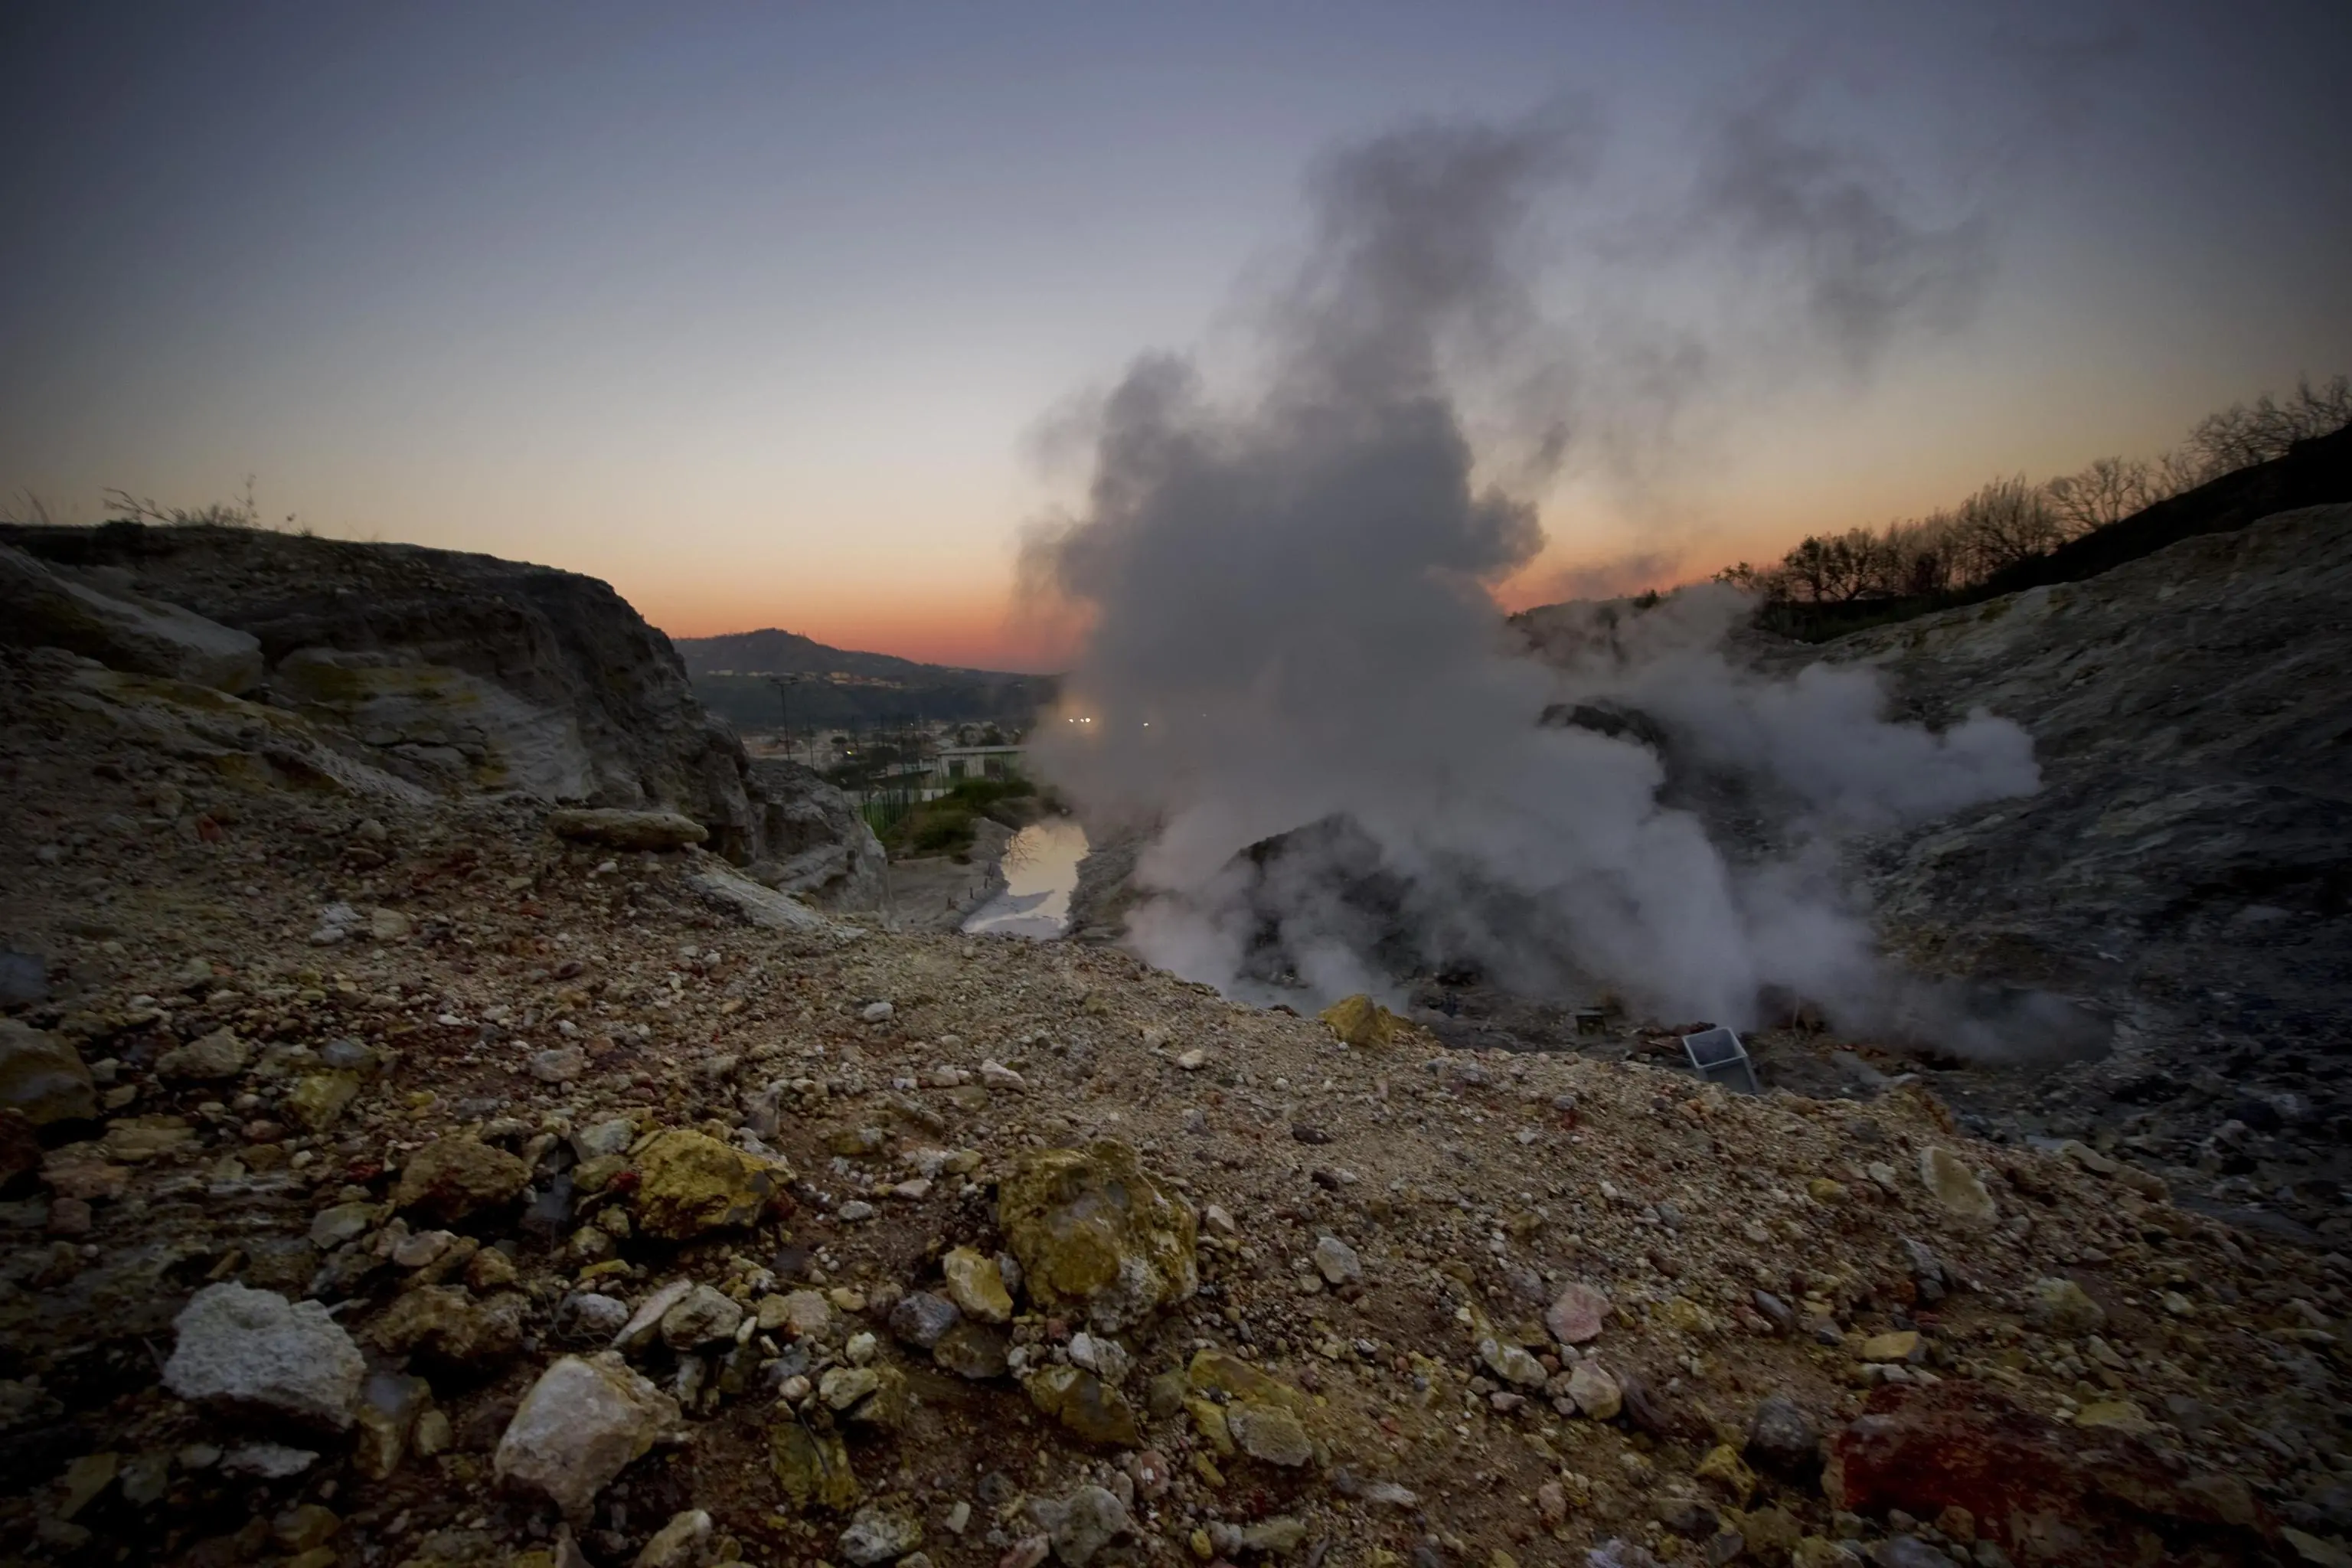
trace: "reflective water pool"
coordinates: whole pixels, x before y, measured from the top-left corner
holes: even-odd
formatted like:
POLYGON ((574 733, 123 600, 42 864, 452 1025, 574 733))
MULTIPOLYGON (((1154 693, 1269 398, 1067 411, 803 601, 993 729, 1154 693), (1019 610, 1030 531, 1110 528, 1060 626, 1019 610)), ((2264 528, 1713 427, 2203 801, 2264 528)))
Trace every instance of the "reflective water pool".
POLYGON ((1084 830, 1075 819, 1057 816, 1022 828, 1009 843, 1002 864, 1008 887, 968 917, 961 929, 967 932, 1053 939, 1065 934, 1078 865, 1089 849, 1084 830))

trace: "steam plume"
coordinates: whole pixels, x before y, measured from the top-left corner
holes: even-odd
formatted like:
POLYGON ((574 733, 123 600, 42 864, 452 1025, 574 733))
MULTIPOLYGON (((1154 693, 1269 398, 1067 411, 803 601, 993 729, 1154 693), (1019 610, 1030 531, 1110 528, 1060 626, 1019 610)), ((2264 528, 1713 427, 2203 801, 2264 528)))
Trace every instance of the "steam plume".
MULTIPOLYGON (((1385 988, 1395 925, 1420 963, 1469 959, 1524 990, 1607 984, 1662 1015, 1747 1023, 1768 984, 1861 1007, 1885 1004, 1867 922, 1838 889, 1832 853, 1841 837, 2036 787, 2029 741, 2013 725, 1980 715, 1942 735, 1883 721, 1871 677, 1817 669, 1779 684, 1744 673, 1722 651, 1743 606, 1725 592, 1691 592, 1635 620, 1568 637, 1547 662, 1526 656, 1489 594, 1542 546, 1535 506, 1487 476, 1507 471, 1524 487, 1596 444, 1647 437, 1715 352, 1659 322, 1545 320, 1534 287, 1541 199, 1595 168, 1599 136, 1589 119, 1557 111, 1515 126, 1428 125, 1370 140, 1328 161, 1310 182, 1312 248, 1295 279, 1270 300, 1264 384, 1247 396, 1214 396, 1182 357, 1142 358, 1102 404, 1084 511, 1029 546, 1024 573, 1089 617, 1068 718, 1043 751, 1045 766, 1091 818, 1150 826, 1130 939, 1148 958, 1188 975, 1233 985, 1269 908, 1302 979, 1319 993, 1385 988), (1769 845, 1718 846, 1696 814, 1661 802, 1666 764, 1639 736, 1538 721, 1549 707, 1601 700, 1641 710, 1668 752, 1748 778, 1776 818, 1769 845), (1262 874, 1234 857, 1255 840, 1332 817, 1342 820, 1262 874), (1347 889, 1376 876, 1395 906, 1374 921, 1347 889), (1473 433, 1463 388, 1505 411, 1473 433)), ((1964 303, 1958 251, 1902 223, 1857 171, 1780 137, 1750 185, 1710 164, 1719 223, 1682 225, 1694 245, 1721 235, 1786 252, 1811 343, 1832 368, 1864 366, 1905 326, 1945 324, 1964 303)))

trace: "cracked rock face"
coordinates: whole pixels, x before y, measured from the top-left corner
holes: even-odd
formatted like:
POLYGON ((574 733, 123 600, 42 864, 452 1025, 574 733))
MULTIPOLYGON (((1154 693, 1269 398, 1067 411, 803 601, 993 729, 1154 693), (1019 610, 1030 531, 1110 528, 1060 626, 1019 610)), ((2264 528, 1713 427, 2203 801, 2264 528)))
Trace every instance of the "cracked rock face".
POLYGON ((175 1321, 179 1342, 163 1374, 166 1387, 182 1399, 224 1409, 278 1415, 307 1425, 339 1430, 348 1427, 366 1363, 349 1335, 317 1301, 292 1302, 276 1293, 224 1281, 199 1291, 175 1321))

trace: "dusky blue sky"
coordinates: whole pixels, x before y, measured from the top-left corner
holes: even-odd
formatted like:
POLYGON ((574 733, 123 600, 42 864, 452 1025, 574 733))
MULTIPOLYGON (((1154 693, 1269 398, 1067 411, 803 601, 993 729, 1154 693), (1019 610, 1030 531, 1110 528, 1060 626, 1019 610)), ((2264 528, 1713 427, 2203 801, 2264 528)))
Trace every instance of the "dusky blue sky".
MULTIPOLYGON (((594 573, 680 636, 779 623, 833 641, 965 662, 1049 663, 1055 653, 1007 610, 1015 542, 1070 479, 1038 460, 1058 416, 1147 348, 1187 348, 1238 375, 1249 361, 1246 300, 1298 241, 1300 177, 1331 146, 1427 118, 1509 118, 1570 101, 1606 126, 1602 171, 1557 214, 1559 295, 1590 315, 1614 297, 1578 271, 1678 207, 1724 123, 1757 103, 1844 160, 1923 230, 1973 224, 1986 244, 1982 288, 1964 316, 1896 337, 1867 367, 1759 358, 1629 481, 1576 470, 1543 498, 1550 551, 1504 598, 1528 603, 1627 556, 1664 578, 1776 549, 1801 532, 1926 510, 1999 472, 2055 473, 2109 452, 2152 453, 2215 405, 2352 367, 2352 9, 2335 0, 2197 5, 1298 4, 1242 5, 16 5, 0 20, 10 72, 0 191, 15 231, 0 264, 0 490, 94 521, 105 486, 195 505, 255 480, 262 509, 331 532, 485 550, 594 573)), ((1639 309, 1703 325, 1749 288, 1738 256, 1710 252, 1646 279, 1639 309)))

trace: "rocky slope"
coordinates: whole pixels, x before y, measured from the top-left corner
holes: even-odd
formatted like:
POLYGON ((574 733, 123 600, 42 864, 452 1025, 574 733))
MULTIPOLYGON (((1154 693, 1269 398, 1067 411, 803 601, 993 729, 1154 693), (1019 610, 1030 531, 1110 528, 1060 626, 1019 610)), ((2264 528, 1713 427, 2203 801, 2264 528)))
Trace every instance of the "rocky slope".
POLYGON ((94 529, 0 526, 0 637, 22 647, 61 647, 151 684, 108 683, 110 694, 131 693, 158 722, 173 709, 202 708, 214 728, 268 730, 344 779, 386 795, 516 790, 545 800, 677 809, 704 826, 712 847, 737 862, 770 863, 770 881, 828 904, 869 909, 878 900, 881 850, 851 806, 814 775, 780 763, 757 773, 731 730, 702 710, 669 643, 603 583, 572 574, 472 554, 228 528, 155 528, 115 522, 94 529), (247 700, 242 708, 151 682, 179 680, 247 700))
POLYGON ((1819 658, 1883 669, 1900 712, 1938 726, 1986 706, 2031 731, 2043 778, 2037 794, 1967 812, 1873 848, 1861 867, 1887 940, 1922 968, 2053 993, 2092 1005, 2117 1023, 2111 1053, 2035 1079, 2032 1103, 1985 1079, 1975 1091, 2032 1130, 2069 1135, 2103 1122, 2133 1155, 2235 1207, 2255 1205, 2287 1223, 2352 1236, 2341 1201, 2352 1148, 2352 787, 2343 772, 2352 709, 2352 506, 2284 512, 2238 531, 2195 537, 2086 581, 2047 587, 1775 656, 1783 664, 1819 658))
POLYGON ((1869 1102, 1734 1097, 1640 1065, 1444 1048, 1410 1027, 1351 1047, 1318 1021, 1235 1005, 1100 947, 893 933, 818 915, 736 873, 674 814, 551 812, 534 799, 314 775, 231 742, 350 760, 284 712, 42 651, 3 650, 0 961, 0 1550, 17 1562, 336 1564, 1095 1563, 2340 1563, 2352 1517, 2341 1330, 2352 1273, 2341 1256, 2239 1233, 2168 1203, 2161 1181, 2078 1144, 2049 1152, 1975 1141, 1916 1085, 1869 1102), (152 682, 178 717, 143 718, 152 682))

